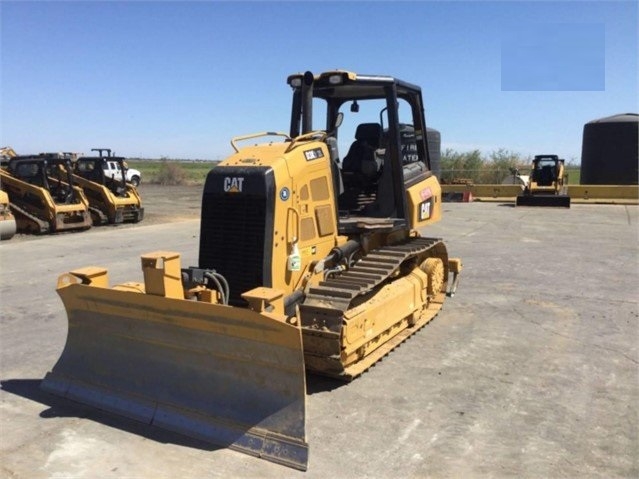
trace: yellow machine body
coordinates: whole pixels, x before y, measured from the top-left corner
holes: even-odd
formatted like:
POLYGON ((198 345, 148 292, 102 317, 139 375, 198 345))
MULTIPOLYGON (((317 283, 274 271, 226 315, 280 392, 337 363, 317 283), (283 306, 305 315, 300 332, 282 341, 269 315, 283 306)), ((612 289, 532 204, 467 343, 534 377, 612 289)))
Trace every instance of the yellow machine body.
POLYGON ((57 286, 69 318, 69 333, 63 353, 41 385, 46 391, 299 469, 307 468, 308 450, 305 433, 305 370, 349 381, 359 375, 438 314, 446 296, 455 293, 462 261, 449 258, 442 239, 421 237, 420 229, 441 218, 441 189, 435 176, 430 172, 420 88, 390 77, 370 77, 342 71, 289 76, 294 93, 291 134, 267 132, 235 138, 231 143, 236 152, 209 172, 203 192, 198 267, 181 268, 178 252, 160 251, 142 256, 143 282, 131 282, 109 287, 106 269, 95 266, 61 275, 57 286), (345 103, 373 98, 381 99, 388 118, 383 125, 372 122, 358 129, 354 145, 342 160, 336 153, 335 141, 345 103), (413 113, 411 145, 402 145, 397 114, 385 105, 396 105, 398 98, 407 101, 413 113), (312 99, 328 102, 326 129, 313 130, 309 113, 312 99), (414 151, 418 161, 403 162, 401 151, 414 151), (364 142, 361 132, 377 134, 374 146, 364 142), (240 148, 240 141, 254 143, 240 148))
POLYGON ((58 166, 54 164, 59 158, 51 158, 47 160, 36 156, 34 157, 15 157, 10 160, 7 168, 0 169, 0 180, 2 187, 8 194, 12 211, 16 216, 18 231, 24 232, 37 233, 57 232, 74 229, 87 229, 91 227, 91 219, 89 213, 89 203, 81 188, 71 185, 67 178, 54 178, 49 174, 59 174, 58 166), (50 161, 50 166, 44 161, 50 161))
POLYGON ((565 161, 559 158, 555 155, 537 155, 533 160, 529 181, 524 190, 516 199, 516 206, 547 206, 570 207, 570 197, 567 192, 565 181, 565 161))
MULTIPOLYGON (((330 174, 326 144, 319 142, 308 141, 295 143, 267 143, 243 148, 218 165, 219 171, 226 168, 234 172, 239 168, 244 169, 255 167, 270 169, 278 191, 289 191, 287 200, 278 202, 273 215, 274 228, 271 254, 273 258, 287 258, 290 254, 295 240, 301 256, 301 268, 297 271, 288 271, 286 261, 273 262, 271 275, 273 279, 271 286, 288 294, 295 290, 306 273, 311 263, 325 257, 339 241, 346 241, 346 238, 338 238, 337 221, 335 214, 335 197, 330 179, 330 174), (325 156, 326 161, 308 162, 304 159, 303 152, 310 149, 320 149, 325 156)), ((234 186, 235 173, 229 173, 229 195, 241 195, 240 189, 245 185, 234 186)))
MULTIPOLYGON (((140 222, 144 216, 141 197, 136 187, 124 180, 120 181, 106 176, 102 168, 103 157, 81 157, 74 162, 72 177, 74 183, 82 189, 89 203, 89 207, 94 225, 99 224, 116 224, 126 222, 140 222)), ((112 161, 118 159, 114 157, 107 157, 112 161)))

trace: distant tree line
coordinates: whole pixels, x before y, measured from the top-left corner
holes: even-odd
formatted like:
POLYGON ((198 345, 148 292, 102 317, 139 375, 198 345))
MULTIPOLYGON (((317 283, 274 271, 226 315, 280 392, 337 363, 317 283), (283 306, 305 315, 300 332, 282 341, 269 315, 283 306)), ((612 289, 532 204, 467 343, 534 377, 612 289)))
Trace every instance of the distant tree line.
MULTIPOLYGON (((448 148, 441 152, 440 167, 440 182, 445 183, 453 183, 457 181, 469 181, 479 184, 499 184, 508 176, 517 172, 525 175, 529 174, 532 156, 524 156, 519 153, 505 149, 498 149, 486 155, 477 149, 466 152, 461 152, 448 148)), ((178 185, 192 183, 203 183, 207 173, 219 161, 203 160, 178 160, 162 157, 158 159, 127 158, 134 163, 136 168, 142 171, 148 182, 166 185, 178 185)), ((579 180, 579 168, 574 159, 566 161, 567 171, 570 175, 571 183, 579 180)))
MULTIPOLYGON (((499 149, 485 155, 476 149, 468 152, 461 152, 448 148, 441 152, 440 166, 441 176, 440 180, 444 183, 451 183, 462 180, 468 180, 480 184, 499 184, 508 176, 517 173, 528 175, 533 156, 524 156, 519 153, 505 149, 499 149)), ((574 164, 574 160, 566 160, 566 169, 579 169, 579 166, 574 164)))

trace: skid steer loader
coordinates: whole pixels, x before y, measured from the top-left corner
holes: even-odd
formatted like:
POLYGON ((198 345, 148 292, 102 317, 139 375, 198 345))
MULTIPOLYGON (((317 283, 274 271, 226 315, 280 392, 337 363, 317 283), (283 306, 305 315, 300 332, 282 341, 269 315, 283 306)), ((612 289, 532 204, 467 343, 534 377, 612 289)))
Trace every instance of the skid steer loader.
POLYGON ((3 189, 8 193, 11 210, 16 216, 18 231, 40 234, 75 229, 87 229, 92 226, 88 208, 88 202, 81 188, 73 185, 70 172, 71 159, 63 155, 46 153, 38 155, 12 157, 5 168, 0 169, 0 180, 3 189))
POLYGON ((126 181, 124 163, 125 158, 113 156, 102 156, 102 149, 93 149, 92 151, 100 150, 100 156, 80 157, 73 164, 73 182, 82 188, 89 202, 89 207, 94 224, 116 224, 126 222, 140 222, 144 216, 144 209, 141 205, 141 199, 136 187, 126 181), (119 164, 120 177, 109 177, 105 172, 107 161, 119 164))
POLYGON ((359 375, 438 314, 446 296, 455 293, 462 261, 449 258, 442 239, 421 237, 420 230, 441 218, 441 188, 430 170, 421 88, 388 76, 359 75, 343 70, 314 75, 308 72, 287 78, 293 93, 290 133, 266 132, 234 138, 231 143, 236 152, 208 173, 203 192, 198 267, 182 268, 177 252, 158 251, 141 256, 144 283, 131 282, 109 287, 107 270, 91 266, 60 275, 57 289, 67 311, 69 326, 67 341, 61 357, 41 385, 45 391, 301 470, 307 468, 308 452, 305 430, 305 370, 349 381, 359 375), (375 113, 355 129, 355 139, 341 165, 337 139, 349 104, 351 114, 370 101, 375 113), (400 133, 400 103, 403 124, 410 122, 414 131, 407 149, 400 133), (321 115, 321 130, 312 121, 321 115), (255 143, 241 148, 239 142, 255 143))
POLYGON ((530 176, 524 190, 516 199, 516 206, 535 206, 570 207, 570 196, 566 193, 564 159, 559 159, 557 155, 537 155, 533 160, 530 176))

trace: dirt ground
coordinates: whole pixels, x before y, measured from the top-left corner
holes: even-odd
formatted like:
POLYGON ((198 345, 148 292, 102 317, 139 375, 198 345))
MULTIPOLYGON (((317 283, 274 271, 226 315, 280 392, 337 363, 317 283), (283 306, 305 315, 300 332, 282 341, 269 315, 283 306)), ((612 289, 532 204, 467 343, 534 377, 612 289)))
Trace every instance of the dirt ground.
POLYGON ((201 200, 203 185, 191 186, 165 186, 150 184, 141 184, 139 190, 145 210, 144 224, 156 224, 182 221, 188 219, 200 218, 201 200))

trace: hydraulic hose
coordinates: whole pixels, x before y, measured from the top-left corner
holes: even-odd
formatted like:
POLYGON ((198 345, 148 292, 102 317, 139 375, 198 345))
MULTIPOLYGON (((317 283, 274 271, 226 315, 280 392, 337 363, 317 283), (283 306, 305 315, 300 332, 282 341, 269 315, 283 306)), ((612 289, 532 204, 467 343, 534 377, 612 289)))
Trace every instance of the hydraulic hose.
POLYGON ((359 250, 361 246, 360 243, 354 240, 349 240, 344 244, 336 247, 331 250, 329 254, 325 259, 325 261, 335 264, 341 261, 342 259, 351 257, 355 253, 359 250))
POLYGON ((303 301, 305 296, 303 290, 297 290, 292 293, 284 298, 284 308, 286 316, 295 316, 295 306, 303 301))
POLYGON ((229 295, 230 293, 228 283, 224 277, 220 274, 215 272, 206 272, 204 276, 212 281, 216 286, 222 297, 222 302, 224 305, 228 305, 229 295))

